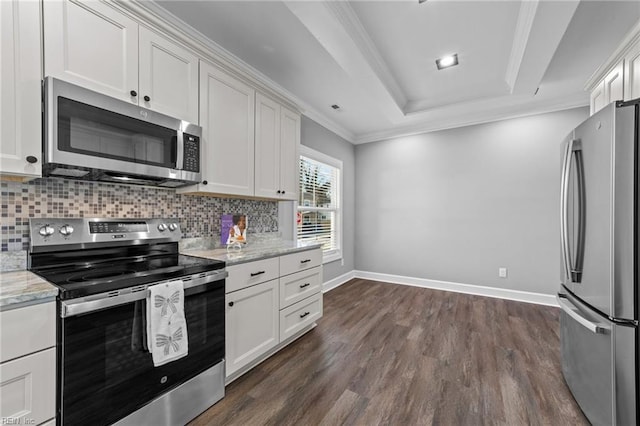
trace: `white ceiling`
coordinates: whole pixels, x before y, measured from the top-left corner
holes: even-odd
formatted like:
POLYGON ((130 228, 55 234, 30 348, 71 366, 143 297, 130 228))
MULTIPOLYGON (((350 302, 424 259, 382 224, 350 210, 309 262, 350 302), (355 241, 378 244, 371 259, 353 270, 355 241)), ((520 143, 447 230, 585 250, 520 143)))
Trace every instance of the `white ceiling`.
POLYGON ((403 135, 585 105, 590 98, 583 88, 586 81, 609 56, 640 17, 640 1, 548 0, 504 0, 484 1, 430 0, 420 5, 417 1, 216 1, 160 0, 156 3, 262 74, 263 78, 286 90, 306 115, 356 144, 403 135), (460 66, 440 71, 436 70, 435 59, 449 53, 458 53, 460 66), (332 111, 331 104, 340 104, 341 111, 332 111))

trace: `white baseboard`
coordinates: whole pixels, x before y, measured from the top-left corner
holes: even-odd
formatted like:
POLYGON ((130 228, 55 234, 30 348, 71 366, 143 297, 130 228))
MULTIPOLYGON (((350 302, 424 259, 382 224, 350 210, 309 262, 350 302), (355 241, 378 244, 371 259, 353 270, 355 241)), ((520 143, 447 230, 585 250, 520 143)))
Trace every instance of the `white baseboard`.
POLYGON ((555 295, 545 294, 498 288, 458 283, 402 276, 355 270, 324 284, 327 291, 340 285, 352 278, 358 278, 398 284, 462 293, 517 301, 542 305, 559 307, 555 295), (350 277, 332 287, 327 286, 335 281, 350 276, 350 277))
POLYGON ((352 271, 348 272, 333 279, 323 283, 322 293, 325 293, 347 282, 355 277, 353 269, 352 271))

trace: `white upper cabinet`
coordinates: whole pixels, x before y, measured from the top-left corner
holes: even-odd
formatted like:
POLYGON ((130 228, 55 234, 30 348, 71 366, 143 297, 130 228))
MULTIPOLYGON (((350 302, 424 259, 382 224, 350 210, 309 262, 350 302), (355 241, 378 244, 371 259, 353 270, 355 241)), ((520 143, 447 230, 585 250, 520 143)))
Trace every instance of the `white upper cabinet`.
POLYGON ((638 22, 629 32, 607 61, 596 71, 586 84, 586 90, 590 91, 590 112, 593 114, 611 102, 622 100, 626 101, 640 98, 640 22, 638 22))
POLYGON ((280 187, 283 192, 280 197, 283 199, 294 200, 298 200, 299 164, 299 150, 301 130, 301 118, 299 114, 286 108, 282 107, 281 112, 280 168, 280 187))
POLYGON ((150 30, 144 27, 140 27, 139 34, 139 97, 140 105, 166 114, 175 117, 182 118, 191 123, 198 123, 198 58, 190 52, 150 30))
POLYGON ((42 153, 41 130, 41 24, 39 3, 34 1, 0 1, 0 174, 9 174, 25 179, 41 176, 42 153))
POLYGON ((265 197, 279 197, 281 192, 280 187, 280 174, 279 170, 280 156, 280 105, 259 93, 256 93, 256 124, 255 128, 256 132, 255 161, 255 195, 265 197))
POLYGON ((624 99, 628 100, 640 98, 640 41, 633 46, 625 56, 624 61, 625 70, 624 99))
POLYGON ((160 36, 106 4, 96 1, 44 1, 44 64, 45 76, 49 75, 169 115, 194 123, 198 123, 198 58, 188 50, 160 36))
POLYGON ((200 68, 200 122, 203 129, 202 156, 202 183, 187 189, 178 189, 179 192, 206 192, 235 195, 254 196, 254 138, 255 92, 253 88, 210 64, 201 61, 200 68))
POLYGON ((300 140, 300 116, 261 94, 256 93, 256 116, 255 167, 256 173, 255 196, 289 200, 296 200, 298 176, 297 171, 298 157, 298 147, 300 140))
POLYGON ((44 18, 44 66, 45 76, 49 75, 117 98, 137 103, 138 81, 138 23, 105 4, 97 1, 79 2, 66 0, 64 1, 43 1, 44 18), (134 91, 137 96, 131 96, 134 91))

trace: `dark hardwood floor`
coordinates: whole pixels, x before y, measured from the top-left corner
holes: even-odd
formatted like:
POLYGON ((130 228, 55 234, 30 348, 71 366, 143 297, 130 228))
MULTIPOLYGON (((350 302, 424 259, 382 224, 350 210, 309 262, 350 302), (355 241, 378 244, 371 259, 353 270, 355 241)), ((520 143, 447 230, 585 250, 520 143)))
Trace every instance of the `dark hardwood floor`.
POLYGON ((194 420, 191 425, 329 425, 348 424, 371 425, 474 425, 478 424, 515 425, 589 425, 562 379, 559 350, 559 309, 491 298, 355 279, 324 295, 324 315, 316 328, 228 386, 225 398, 194 420))

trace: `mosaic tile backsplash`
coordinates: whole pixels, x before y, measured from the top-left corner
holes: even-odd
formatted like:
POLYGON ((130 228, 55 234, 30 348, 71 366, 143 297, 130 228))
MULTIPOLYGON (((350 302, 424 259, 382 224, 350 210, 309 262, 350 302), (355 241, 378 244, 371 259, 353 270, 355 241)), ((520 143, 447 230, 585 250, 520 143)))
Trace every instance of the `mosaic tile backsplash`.
POLYGON ((243 213, 248 215, 248 233, 278 232, 278 204, 274 201, 250 200, 176 194, 174 189, 168 189, 70 180, 55 178, 43 178, 24 183, 18 182, 0 182, 1 196, 0 214, 2 219, 1 226, 1 252, 28 250, 29 240, 29 218, 40 217, 91 217, 124 218, 167 217, 179 219, 184 238, 205 237, 220 237, 220 215, 243 213))

